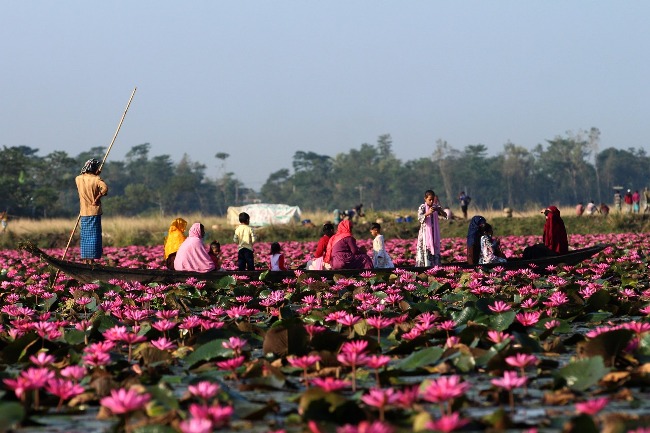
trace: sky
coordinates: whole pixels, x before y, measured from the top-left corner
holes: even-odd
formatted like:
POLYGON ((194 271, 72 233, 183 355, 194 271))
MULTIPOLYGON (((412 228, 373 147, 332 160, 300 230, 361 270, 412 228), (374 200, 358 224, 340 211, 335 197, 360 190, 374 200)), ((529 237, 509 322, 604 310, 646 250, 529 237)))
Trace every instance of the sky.
POLYGON ((649 1, 578 0, 510 1, 267 0, 153 1, 22 1, 0 0, 0 146, 27 146, 38 149, 40 157, 59 150, 75 156, 96 146, 109 146, 133 88, 138 88, 108 159, 122 160, 132 146, 150 142, 150 156, 169 155, 177 162, 184 154, 206 166, 206 175, 215 178, 232 171, 247 187, 259 190, 271 173, 292 167, 294 153, 301 151, 333 156, 368 143, 374 145, 381 134, 391 134, 395 156, 404 161, 431 156, 439 138, 460 151, 468 145, 484 144, 496 156, 507 141, 529 149, 556 137, 597 127, 601 132, 600 148, 647 148, 647 116, 650 111, 650 39, 648 33, 649 1), (218 152, 231 155, 224 161, 214 158, 218 152))

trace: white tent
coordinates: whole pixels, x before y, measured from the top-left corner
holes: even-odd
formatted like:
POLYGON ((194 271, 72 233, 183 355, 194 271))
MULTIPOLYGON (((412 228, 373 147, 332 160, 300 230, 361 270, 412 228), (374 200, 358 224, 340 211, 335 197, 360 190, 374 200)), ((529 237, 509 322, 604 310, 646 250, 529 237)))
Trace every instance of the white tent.
POLYGON ((239 224, 239 215, 242 211, 248 213, 250 217, 250 225, 258 227, 262 226, 271 225, 287 224, 293 221, 299 223, 301 216, 301 211, 299 207, 282 204, 267 204, 261 203, 259 204, 253 204, 237 207, 228 207, 227 212, 227 220, 229 224, 235 225, 239 224))

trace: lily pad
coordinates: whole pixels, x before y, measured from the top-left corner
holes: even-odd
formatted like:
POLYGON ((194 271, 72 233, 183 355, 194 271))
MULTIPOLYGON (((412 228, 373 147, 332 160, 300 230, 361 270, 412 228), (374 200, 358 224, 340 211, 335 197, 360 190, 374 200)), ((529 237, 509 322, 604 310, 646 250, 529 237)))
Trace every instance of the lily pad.
POLYGON ((420 368, 434 364, 440 359, 444 351, 444 349, 440 347, 429 347, 413 353, 409 356, 405 358, 395 365, 395 368, 404 371, 413 371, 420 368))
POLYGON ((562 368, 556 373, 556 377, 565 383, 571 389, 577 391, 584 391, 597 384, 611 369, 606 368, 602 356, 596 356, 590 358, 582 359, 571 363, 562 368))

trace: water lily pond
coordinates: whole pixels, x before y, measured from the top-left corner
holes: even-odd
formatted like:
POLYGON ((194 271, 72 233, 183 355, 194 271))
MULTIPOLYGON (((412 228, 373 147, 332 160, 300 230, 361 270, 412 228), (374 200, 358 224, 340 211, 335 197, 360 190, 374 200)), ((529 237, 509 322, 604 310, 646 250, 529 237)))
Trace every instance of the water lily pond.
MULTIPOLYGON (((194 280, 172 285, 146 285, 120 280, 83 284, 55 271, 23 251, 0 250, 0 431, 31 432, 290 432, 411 432, 415 431, 620 432, 650 433, 650 277, 648 270, 649 235, 629 234, 572 236, 569 243, 576 248, 604 242, 611 246, 579 265, 517 270, 468 271, 442 266, 417 275, 398 268, 414 265, 415 240, 387 240, 386 245, 398 269, 391 276, 376 276, 371 270, 356 277, 322 281, 300 274, 278 283, 229 276, 213 283, 194 280)), ((106 248, 104 263, 128 267, 161 268, 162 247, 106 248)), ((305 262, 316 243, 285 242, 282 249, 293 266, 305 262)), ((525 246, 539 241, 533 237, 505 237, 500 240, 507 256, 519 256, 525 246)), ((464 260, 462 239, 443 239, 443 261, 464 260)), ((235 245, 223 245, 225 269, 234 269, 235 245)), ((269 245, 257 244, 259 266, 264 266, 269 245)), ((61 250, 47 250, 58 257, 61 250)))

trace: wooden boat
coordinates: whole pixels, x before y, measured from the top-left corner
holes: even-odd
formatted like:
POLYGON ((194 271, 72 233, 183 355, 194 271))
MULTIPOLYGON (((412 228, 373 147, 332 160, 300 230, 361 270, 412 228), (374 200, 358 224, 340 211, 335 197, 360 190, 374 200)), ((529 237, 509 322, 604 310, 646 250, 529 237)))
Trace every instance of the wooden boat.
MULTIPOLYGON (((108 281, 114 279, 140 282, 145 284, 150 283, 168 283, 185 282, 188 278, 192 278, 203 281, 217 281, 227 276, 246 277, 250 280, 263 280, 273 282, 279 282, 286 278, 296 278, 295 270, 270 272, 266 270, 244 271, 227 270, 204 273, 158 269, 112 267, 96 264, 86 264, 58 259, 47 254, 31 243, 22 243, 20 248, 43 260, 53 267, 82 283, 88 283, 96 281, 108 281)), ((526 259, 514 258, 505 263, 496 263, 481 265, 471 265, 464 262, 454 262, 442 264, 443 268, 455 267, 468 270, 480 268, 487 269, 498 267, 510 270, 529 268, 533 268, 538 272, 551 265, 575 265, 593 256, 609 245, 603 244, 598 244, 591 247, 571 251, 564 255, 534 259, 526 259)), ((316 271, 310 270, 299 270, 304 275, 318 279, 324 278, 331 280, 338 276, 343 277, 355 277, 365 271, 354 269, 316 271)), ((387 275, 395 273, 395 269, 374 269, 370 271, 376 275, 382 274, 387 275)), ((420 267, 405 267, 401 270, 421 273, 431 269, 420 267)))

